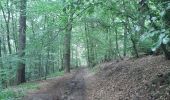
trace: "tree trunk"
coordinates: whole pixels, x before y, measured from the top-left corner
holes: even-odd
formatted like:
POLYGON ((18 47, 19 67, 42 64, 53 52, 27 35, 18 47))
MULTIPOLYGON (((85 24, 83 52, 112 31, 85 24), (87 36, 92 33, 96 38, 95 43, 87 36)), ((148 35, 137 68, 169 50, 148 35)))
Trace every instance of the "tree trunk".
MULTIPOLYGON (((126 22, 124 24, 124 44, 123 55, 126 56, 127 48, 127 39, 128 27, 127 23, 130 22, 128 20, 128 16, 125 16, 125 20, 126 22)), ((125 12, 127 9, 126 8, 125 1, 126 0, 123 0, 123 5, 125 12)))
POLYGON ((45 72, 45 81, 47 78, 48 73, 49 75, 49 66, 50 68, 49 63, 50 51, 48 46, 46 59, 45 72))
POLYGON ((2 12, 5 22, 6 26, 6 30, 7 36, 6 34, 7 38, 6 36, 7 40, 7 44, 9 52, 10 55, 12 53, 10 41, 10 31, 9 27, 10 17, 9 2, 9 0, 6 1, 7 13, 7 17, 6 14, 2 5, 0 3, 0 5, 2 12))
POLYGON ((63 54, 62 50, 63 51, 61 47, 59 50, 59 57, 60 55, 58 62, 60 62, 59 65, 59 71, 65 70, 64 69, 64 65, 63 54), (61 59, 61 60, 60 61, 60 59, 61 59))
POLYGON ((16 25, 17 27, 16 22, 14 19, 14 14, 12 12, 12 19, 11 17, 12 21, 12 33, 14 41, 15 47, 15 52, 17 52, 18 48, 18 46, 17 39, 18 41, 17 34, 18 36, 17 32, 16 25))
POLYGON ((2 50, 1 45, 2 43, 1 38, 0 36, 0 65, 1 63, 2 51, 1 53, 2 50))
MULTIPOLYGON (((8 18, 6 23, 7 35, 7 40, 8 46, 9 54, 12 54, 12 52, 10 40, 10 31, 9 27, 10 19, 10 15, 9 6, 8 9, 8 18)), ((8 4, 7 3, 7 5, 8 5, 8 4)))
MULTIPOLYGON (((1 59, 2 55, 2 53, 1 50, 2 52, 1 43, 2 45, 1 40, 1 36, 0 38, 0 70, 3 70, 2 61, 2 57, 1 59)), ((3 77, 2 79, 3 75, 1 73, 0 76, 0 85, 2 85, 2 89, 4 87, 3 84, 4 86, 3 77)))
POLYGON ((19 30, 19 47, 18 54, 20 59, 22 59, 22 61, 19 61, 18 65, 17 76, 17 84, 20 84, 26 82, 25 75, 25 63, 23 62, 25 54, 25 50, 24 52, 26 45, 26 2, 28 1, 24 0, 20 0, 20 14, 19 23, 20 21, 19 25, 20 23, 19 30))
POLYGON ((137 51, 136 42, 131 36, 131 39, 133 47, 136 57, 137 58, 139 58, 138 49, 137 51))
POLYGON ((119 51, 118 38, 118 34, 117 29, 115 29, 116 37, 116 52, 120 59, 121 58, 122 60, 122 58, 119 51))
POLYGON ((85 21, 85 36, 86 44, 87 56, 87 62, 89 67, 91 67, 90 64, 90 52, 89 41, 88 36, 87 23, 85 21))
POLYGON ((166 59, 170 60, 170 53, 167 49, 165 44, 162 43, 161 46, 162 49, 166 58, 166 59))
POLYGON ((80 67, 79 66, 79 62, 78 55, 78 45, 76 45, 76 68, 80 67))
POLYGON ((70 50, 71 44, 71 39, 72 25, 72 18, 69 18, 69 20, 67 26, 65 35, 64 40, 65 49, 64 47, 65 50, 64 55, 64 64, 65 72, 68 73, 70 72, 70 58, 71 48, 70 50))
POLYGON ((123 55, 126 56, 127 50, 127 35, 128 31, 126 23, 125 23, 124 36, 124 44, 123 55))

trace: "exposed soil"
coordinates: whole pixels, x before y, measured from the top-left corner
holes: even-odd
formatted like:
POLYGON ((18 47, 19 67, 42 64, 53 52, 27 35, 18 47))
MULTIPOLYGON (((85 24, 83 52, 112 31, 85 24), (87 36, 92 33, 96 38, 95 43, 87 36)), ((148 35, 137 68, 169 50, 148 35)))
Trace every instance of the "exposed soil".
POLYGON ((104 63, 98 65, 99 70, 95 74, 91 72, 86 68, 81 68, 76 71, 74 71, 70 74, 66 74, 65 76, 58 78, 49 80, 43 83, 46 83, 40 90, 29 93, 28 94, 23 100, 170 100, 170 72, 170 61, 166 60, 165 60, 163 56, 146 56, 148 57, 143 57, 136 60, 134 59, 127 59, 119 62, 115 61, 104 63))
POLYGON ((25 100, 86 100, 85 95, 85 82, 84 77, 86 73, 87 69, 83 68, 82 68, 78 70, 71 73, 72 74, 67 74, 64 76, 59 78, 48 80, 45 82, 43 83, 46 83, 40 90, 36 91, 33 92, 28 94, 27 96, 22 99, 25 100))

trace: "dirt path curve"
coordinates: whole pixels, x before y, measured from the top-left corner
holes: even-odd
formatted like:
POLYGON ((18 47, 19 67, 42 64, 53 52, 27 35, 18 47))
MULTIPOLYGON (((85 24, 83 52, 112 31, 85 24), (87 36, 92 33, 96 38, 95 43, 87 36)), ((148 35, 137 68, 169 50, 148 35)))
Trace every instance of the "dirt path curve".
POLYGON ((39 88, 41 89, 33 93, 29 93, 26 97, 23 98, 23 100, 86 100, 86 90, 85 77, 87 73, 87 69, 85 68, 81 68, 77 70, 70 74, 68 74, 60 78, 48 80, 46 85, 43 86, 45 87, 39 88))

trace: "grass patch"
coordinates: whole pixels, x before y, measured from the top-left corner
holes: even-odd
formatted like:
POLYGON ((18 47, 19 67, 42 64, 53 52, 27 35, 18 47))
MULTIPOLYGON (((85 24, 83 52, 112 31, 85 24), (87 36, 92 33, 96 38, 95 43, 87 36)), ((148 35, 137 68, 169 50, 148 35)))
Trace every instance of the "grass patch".
POLYGON ((22 91, 21 93, 20 93, 16 91, 15 91, 12 89, 7 89, 0 91, 0 100, 21 100, 21 98, 23 95, 22 91))
POLYGON ((0 100, 21 100, 21 99, 27 92, 31 90, 35 90, 39 89, 40 85, 36 83, 26 83, 19 85, 15 87, 10 87, 6 89, 2 89, 0 92, 0 100))
MULTIPOLYGON (((35 82, 36 83, 32 82, 33 83, 29 82, 27 83, 26 83, 16 86, 10 87, 6 89, 2 89, 2 91, 0 88, 0 100, 22 100, 22 97, 26 94, 27 94, 28 91, 32 91, 37 90, 40 88, 41 84, 39 84, 35 82)), ((50 78, 58 76, 62 76, 64 75, 64 71, 59 72, 59 71, 56 72, 47 76, 47 78, 50 78)))
POLYGON ((58 76, 63 76, 64 75, 64 71, 58 71, 56 72, 51 74, 46 77, 49 78, 50 78, 58 76))
POLYGON ((26 83, 22 84, 16 87, 20 87, 18 88, 22 89, 26 91, 27 90, 35 90, 39 89, 40 85, 36 83, 26 83))

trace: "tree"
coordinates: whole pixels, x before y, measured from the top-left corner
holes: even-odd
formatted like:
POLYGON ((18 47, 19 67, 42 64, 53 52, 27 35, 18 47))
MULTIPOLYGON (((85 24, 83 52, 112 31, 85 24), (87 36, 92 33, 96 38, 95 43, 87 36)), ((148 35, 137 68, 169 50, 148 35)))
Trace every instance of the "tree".
POLYGON ((71 42, 71 36, 72 28, 73 14, 71 14, 68 18, 68 22, 67 23, 65 36, 64 41, 65 48, 64 52, 65 50, 64 55, 64 67, 66 72, 69 73, 70 71, 70 56, 71 50, 70 52, 71 48, 70 50, 71 42))
POLYGON ((10 23, 10 15, 11 15, 10 11, 9 7, 10 8, 9 4, 9 0, 6 1, 7 14, 6 14, 4 9, 0 1, 0 7, 2 11, 5 22, 6 28, 7 38, 7 42, 8 46, 9 54, 12 54, 12 52, 10 40, 10 25, 9 27, 10 23))
POLYGON ((25 54, 26 40, 26 10, 27 0, 20 0, 20 15, 19 22, 20 26, 19 27, 19 46, 18 55, 20 59, 19 63, 18 64, 17 79, 17 84, 19 84, 25 82, 26 82, 25 75, 25 63, 24 61, 25 57, 24 59, 25 54))

